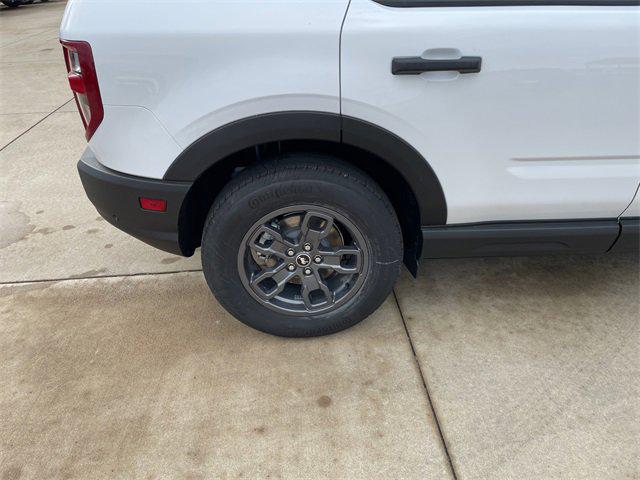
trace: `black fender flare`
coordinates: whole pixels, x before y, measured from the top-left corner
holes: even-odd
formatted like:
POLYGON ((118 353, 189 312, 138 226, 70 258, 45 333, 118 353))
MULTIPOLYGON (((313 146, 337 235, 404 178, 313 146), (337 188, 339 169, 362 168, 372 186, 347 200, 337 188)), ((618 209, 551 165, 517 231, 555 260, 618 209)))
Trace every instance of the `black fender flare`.
POLYGON ((221 160, 244 149, 269 142, 291 140, 319 140, 345 144, 362 149, 380 158, 396 169, 410 186, 417 200, 422 225, 446 225, 447 213, 446 200, 440 183, 434 171, 424 157, 414 148, 401 138, 385 129, 363 120, 328 112, 298 111, 284 111, 252 116, 226 124, 206 134, 191 144, 175 159, 166 172, 163 179, 167 181, 193 182, 203 173, 221 160))

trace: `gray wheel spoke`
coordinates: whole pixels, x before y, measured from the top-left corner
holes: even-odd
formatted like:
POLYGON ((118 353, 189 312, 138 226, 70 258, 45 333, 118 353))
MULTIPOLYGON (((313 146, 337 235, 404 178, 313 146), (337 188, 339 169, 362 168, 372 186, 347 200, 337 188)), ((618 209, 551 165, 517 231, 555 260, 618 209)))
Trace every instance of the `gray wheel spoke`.
POLYGON ((320 241, 330 233, 333 227, 334 223, 333 217, 322 213, 307 210, 301 223, 301 244, 310 243, 314 249, 318 247, 320 241))
POLYGON ((252 276, 250 284, 254 291, 260 295, 263 299, 270 299, 282 292, 286 285, 298 272, 291 272, 286 269, 286 264, 283 263, 276 266, 262 271, 252 276), (266 292, 260 287, 260 283, 269 278, 274 281, 276 285, 270 290, 266 292))
POLYGON ((281 264, 271 268, 265 269, 255 274, 251 278, 250 283, 252 286, 256 286, 268 278, 272 278, 275 274, 282 270, 286 270, 285 268, 286 264, 281 264))
POLYGON ((266 294, 266 298, 270 299, 281 293, 284 289, 287 284, 293 277, 298 274, 295 272, 290 272, 284 269, 273 275, 272 279, 276 282, 276 286, 271 291, 266 294))
POLYGON ((312 275, 306 275, 302 277, 302 287, 301 292, 306 308, 310 310, 333 302, 333 295, 331 291, 317 271, 314 271, 312 275), (325 297, 324 301, 313 303, 311 297, 311 293, 318 290, 322 291, 325 297))
POLYGON ((274 228, 268 225, 262 225, 251 238, 248 243, 249 248, 255 252, 267 256, 275 256, 283 259, 287 259, 286 250, 294 246, 294 245, 282 237, 282 235, 274 228), (266 236, 270 237, 270 240, 264 244, 259 243, 260 239, 266 236))
POLYGON ((353 274, 360 273, 362 269, 362 257, 360 249, 356 247, 343 247, 332 251, 321 251, 319 252, 323 259, 321 263, 317 265, 320 268, 329 268, 340 274, 353 274), (344 256, 350 256, 355 258, 355 262, 347 266, 341 265, 344 256))

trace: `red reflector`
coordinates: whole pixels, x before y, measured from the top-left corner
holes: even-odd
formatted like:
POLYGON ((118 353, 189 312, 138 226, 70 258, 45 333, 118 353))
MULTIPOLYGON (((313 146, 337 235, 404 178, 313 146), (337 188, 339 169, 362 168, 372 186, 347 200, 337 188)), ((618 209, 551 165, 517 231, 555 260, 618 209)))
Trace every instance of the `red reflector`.
POLYGON ((141 208, 145 210, 155 211, 162 212, 166 211, 167 204, 166 200, 160 199, 155 199, 140 197, 139 200, 141 208))
POLYGON ((68 76, 68 80, 72 91, 79 94, 86 94, 86 88, 82 76, 71 72, 68 76))

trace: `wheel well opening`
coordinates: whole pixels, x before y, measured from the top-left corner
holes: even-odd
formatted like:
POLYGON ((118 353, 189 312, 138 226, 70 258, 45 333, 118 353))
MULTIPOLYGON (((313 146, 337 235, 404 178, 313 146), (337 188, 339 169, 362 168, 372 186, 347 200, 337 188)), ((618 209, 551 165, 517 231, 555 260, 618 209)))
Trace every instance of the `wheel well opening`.
POLYGON ((217 162, 198 177, 191 188, 182 206, 179 220, 180 244, 183 253, 190 256, 200 244, 204 223, 213 202, 224 186, 241 170, 253 164, 269 160, 282 153, 308 152, 329 154, 364 171, 381 187, 391 202, 398 218, 402 230, 404 246, 404 261, 410 271, 415 275, 422 246, 422 238, 420 224, 420 212, 416 197, 408 183, 396 169, 380 157, 359 148, 340 143, 327 141, 289 140, 261 144, 235 153, 217 162))

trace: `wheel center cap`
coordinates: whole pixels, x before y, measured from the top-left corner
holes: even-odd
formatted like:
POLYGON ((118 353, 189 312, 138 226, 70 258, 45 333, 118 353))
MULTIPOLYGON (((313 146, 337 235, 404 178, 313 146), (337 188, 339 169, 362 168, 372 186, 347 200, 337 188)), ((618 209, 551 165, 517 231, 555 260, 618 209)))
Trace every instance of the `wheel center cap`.
POLYGON ((299 254, 296 258, 296 262, 298 266, 302 267, 306 267, 307 266, 311 263, 311 259, 309 255, 305 254, 299 254))

